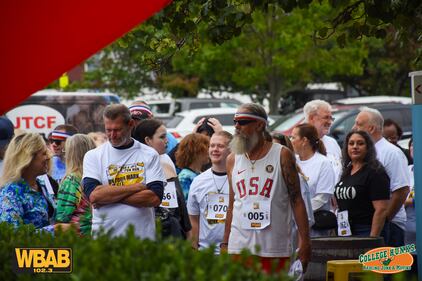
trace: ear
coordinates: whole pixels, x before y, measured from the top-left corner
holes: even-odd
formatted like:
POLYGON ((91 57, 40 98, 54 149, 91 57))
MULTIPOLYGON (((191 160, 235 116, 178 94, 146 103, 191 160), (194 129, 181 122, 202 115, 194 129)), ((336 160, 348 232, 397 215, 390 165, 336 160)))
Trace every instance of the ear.
POLYGON ((145 143, 150 146, 151 146, 151 143, 152 141, 150 137, 145 137, 145 143))

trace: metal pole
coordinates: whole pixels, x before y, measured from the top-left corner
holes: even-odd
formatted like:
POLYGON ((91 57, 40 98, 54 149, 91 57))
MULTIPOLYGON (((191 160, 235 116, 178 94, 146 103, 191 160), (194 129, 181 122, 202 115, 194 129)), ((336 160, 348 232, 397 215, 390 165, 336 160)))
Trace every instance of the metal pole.
MULTIPOLYGON (((422 257, 422 249, 417 249, 420 244, 422 247, 422 123, 422 71, 410 72, 411 81, 412 101, 413 102, 412 109, 412 125, 413 137, 414 155, 415 199, 416 225, 416 234, 417 238, 416 243, 416 248, 419 253, 419 257, 422 257)), ((418 271, 420 277, 422 274, 422 258, 419 258, 418 261, 418 271)))

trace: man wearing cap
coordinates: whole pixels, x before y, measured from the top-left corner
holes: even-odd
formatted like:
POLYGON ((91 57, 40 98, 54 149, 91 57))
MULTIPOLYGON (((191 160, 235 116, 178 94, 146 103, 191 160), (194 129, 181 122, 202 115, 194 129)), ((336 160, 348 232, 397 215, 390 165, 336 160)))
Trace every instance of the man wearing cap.
POLYGON ((14 127, 13 123, 6 117, 2 116, 0 118, 0 176, 2 175, 3 171, 3 162, 4 154, 7 148, 7 146, 13 137, 14 135, 14 127))
POLYGON ((58 125, 50 134, 48 139, 50 144, 49 146, 51 151, 53 152, 52 163, 51 175, 54 180, 59 184, 65 174, 66 169, 64 156, 65 156, 64 150, 65 144, 66 139, 75 134, 79 132, 74 126, 67 124, 62 125, 58 125))
MULTIPOLYGON (((135 120, 135 127, 141 120, 154 118, 153 114, 150 108, 146 102, 139 100, 133 102, 129 109, 133 120, 135 120)), ((166 153, 169 154, 169 153, 178 143, 176 139, 171 133, 167 132, 166 136, 168 141, 166 149, 166 153)))
POLYGON ((235 126, 235 134, 230 146, 232 151, 227 160, 227 170, 229 182, 229 206, 226 219, 225 235, 220 247, 236 257, 246 248, 254 255, 258 256, 264 271, 270 272, 274 263, 277 271, 283 269, 292 252, 290 223, 292 219, 292 211, 298 228, 299 242, 298 256, 305 271, 310 257, 310 244, 308 220, 304 202, 301 195, 300 185, 294 155, 288 148, 272 142, 268 139, 266 128, 267 122, 267 115, 264 109, 258 104, 249 103, 241 106, 237 111, 234 118, 235 126))

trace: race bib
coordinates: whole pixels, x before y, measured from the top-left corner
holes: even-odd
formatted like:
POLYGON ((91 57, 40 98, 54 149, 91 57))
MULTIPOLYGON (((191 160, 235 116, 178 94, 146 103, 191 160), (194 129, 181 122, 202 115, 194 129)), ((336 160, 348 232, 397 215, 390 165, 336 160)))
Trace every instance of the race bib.
POLYGON ((177 195, 176 191, 175 182, 169 181, 171 182, 167 182, 167 184, 164 189, 164 192, 161 205, 160 206, 160 207, 169 208, 177 208, 178 206, 177 195))
POLYGON ((258 201, 245 201, 242 206, 241 225, 243 229, 263 229, 270 225, 271 221, 270 222, 270 218, 271 200, 261 200, 263 201, 256 200, 258 201))
POLYGON ((221 194, 216 193, 212 194, 208 194, 208 210, 206 218, 208 220, 225 220, 226 218, 227 211, 228 207, 229 198, 228 194, 221 194))
POLYGON ((352 235, 349 222, 348 219, 348 211, 346 210, 337 213, 338 231, 338 235, 341 236, 350 236, 352 235))

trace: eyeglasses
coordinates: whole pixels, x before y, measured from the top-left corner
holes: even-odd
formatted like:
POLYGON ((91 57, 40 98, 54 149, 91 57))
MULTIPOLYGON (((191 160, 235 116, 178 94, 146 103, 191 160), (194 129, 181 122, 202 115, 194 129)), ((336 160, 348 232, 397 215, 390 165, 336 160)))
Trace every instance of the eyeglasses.
POLYGON ((234 121, 233 119, 234 125, 239 124, 241 126, 243 126, 257 121, 258 120, 242 119, 238 120, 234 119, 234 121))
POLYGON ((50 139, 50 141, 49 139, 50 144, 54 144, 53 143, 57 145, 57 146, 61 145, 63 141, 61 140, 50 139))
POLYGON ((326 115, 328 116, 323 116, 317 115, 323 120, 328 121, 329 120, 333 121, 336 119, 334 117, 330 116, 326 115))

